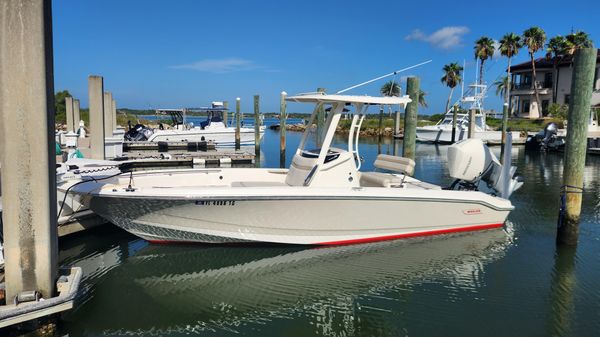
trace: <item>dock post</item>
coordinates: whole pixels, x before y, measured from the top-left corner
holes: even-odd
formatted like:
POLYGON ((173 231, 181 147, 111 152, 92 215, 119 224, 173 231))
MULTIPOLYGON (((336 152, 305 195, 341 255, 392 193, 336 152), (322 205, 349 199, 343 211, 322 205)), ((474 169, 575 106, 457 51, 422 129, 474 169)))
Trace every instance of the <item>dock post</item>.
POLYGON ((506 142, 506 138, 508 121, 508 103, 504 103, 503 106, 503 114, 502 127, 501 142, 503 149, 506 142))
POLYGON ((453 111, 452 130, 451 142, 453 145, 456 141, 457 122, 458 106, 454 104, 453 111))
POLYGON ((0 2, 0 111, 0 146, 2 178, 5 268, 6 303, 11 304, 16 295, 24 291, 36 290, 46 299, 52 298, 55 291, 58 259, 55 154, 54 130, 55 124, 51 1, 36 1, 14 0, 0 2))
POLYGON ((284 90, 282 93, 281 91, 280 106, 280 119, 279 117, 280 123, 280 168, 286 168, 286 120, 287 116, 286 109, 286 98, 287 94, 284 90))
POLYGON ((583 176, 585 165, 587 138, 587 125, 591 107, 592 85, 597 55, 596 48, 579 49, 575 52, 571 88, 571 96, 568 115, 568 126, 565 153, 563 180, 563 185, 561 189, 561 208, 558 221, 557 244, 576 245, 578 240, 580 214, 581 210, 583 186, 583 176))
POLYGON ((96 159, 105 160, 104 122, 104 111, 103 94, 104 90, 103 83, 103 77, 95 75, 90 75, 88 78, 89 112, 89 119, 91 158, 96 159))
POLYGON ((395 114, 394 134, 395 135, 399 135, 400 131, 400 120, 401 116, 400 109, 398 109, 395 114))
POLYGON ((240 117, 241 111, 241 104, 240 99, 238 96, 236 99, 236 120, 235 141, 235 150, 240 150, 240 123, 241 115, 240 117))
POLYGON ((112 100, 111 101, 112 119, 113 122, 112 127, 112 131, 116 130, 117 128, 117 116, 116 101, 112 95, 111 96, 112 100))
POLYGON ((66 122, 67 132, 73 132, 75 129, 74 125, 75 125, 74 119, 73 108, 73 98, 69 96, 68 96, 66 97, 65 98, 65 104, 66 122))
POLYGON ((258 95, 254 95, 254 123, 255 145, 255 163, 257 167, 260 167, 260 117, 259 102, 260 96, 258 95))
POLYGON ((415 160, 416 142, 416 131, 417 123, 418 103, 420 84, 419 78, 415 77, 407 77, 407 93, 412 101, 406 105, 405 111, 404 124, 403 156, 415 160))
POLYGON ((113 137, 113 122, 112 99, 112 94, 109 92, 104 92, 103 100, 104 122, 104 137, 113 137))
POLYGON ((475 122, 476 116, 475 118, 476 109, 470 109, 469 112, 469 121, 468 134, 468 138, 474 138, 475 128, 475 122))
POLYGON ((223 109, 224 107, 223 116, 223 122, 226 128, 227 126, 228 128, 228 101, 223 101, 223 109))
MULTIPOLYGON (((321 106, 317 113, 317 120, 316 141, 316 148, 320 148, 322 144, 322 134, 325 122, 326 117, 325 116, 325 109, 323 105, 321 105, 321 106)), ((317 88, 317 92, 320 93, 324 93, 326 89, 324 88, 317 88)))
POLYGON ((81 119, 80 112, 80 100, 78 99, 74 99, 73 102, 74 130, 74 132, 78 132, 81 119))
POLYGON ((384 110, 383 106, 380 106, 379 117, 378 123, 379 133, 378 132, 380 140, 383 135, 383 124, 384 110))

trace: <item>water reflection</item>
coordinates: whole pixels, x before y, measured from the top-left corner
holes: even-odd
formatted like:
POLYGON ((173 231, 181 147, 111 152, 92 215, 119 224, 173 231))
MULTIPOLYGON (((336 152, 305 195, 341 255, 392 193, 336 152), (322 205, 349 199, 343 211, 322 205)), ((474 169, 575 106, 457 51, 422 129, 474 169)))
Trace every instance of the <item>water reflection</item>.
POLYGON ((512 241, 511 231, 491 230, 475 233, 422 239, 394 241, 370 244, 311 249, 279 246, 254 247, 172 246, 144 245, 142 240, 128 241, 108 248, 104 253, 93 254, 78 260, 76 264, 97 266, 85 269, 87 278, 98 278, 101 269, 103 281, 94 283, 95 296, 82 308, 70 315, 69 320, 85 326, 90 332, 117 335, 146 333, 161 334, 207 331, 236 332, 249 325, 261 325, 275 319, 292 319, 302 316, 324 336, 345 334, 352 331, 377 330, 387 323, 370 320, 367 313, 377 309, 366 305, 364 298, 375 298, 388 303, 379 310, 397 310, 403 308, 398 298, 410 296, 413 286, 424 283, 447 283, 449 293, 442 295, 451 298, 464 291, 475 292, 484 285, 485 265, 503 256, 512 241), (104 320, 89 320, 98 314, 110 317, 104 320), (125 250, 132 255, 127 259, 119 259, 125 250), (139 246, 132 250, 127 245, 139 246))
POLYGON ((549 336, 562 336, 571 335, 571 326, 573 319, 575 303, 574 294, 577 285, 575 272, 576 258, 576 247, 559 246, 556 251, 554 268, 552 274, 552 280, 550 292, 550 297, 551 301, 550 305, 549 322, 549 336))

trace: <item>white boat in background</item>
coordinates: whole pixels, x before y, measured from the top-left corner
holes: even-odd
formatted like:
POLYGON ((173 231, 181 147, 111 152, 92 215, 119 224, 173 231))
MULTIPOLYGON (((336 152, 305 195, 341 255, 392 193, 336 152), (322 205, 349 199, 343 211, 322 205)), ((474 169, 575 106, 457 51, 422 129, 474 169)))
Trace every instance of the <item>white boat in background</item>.
MULTIPOLYGON (((461 108, 461 112, 457 114, 457 126, 455 134, 455 141, 463 140, 468 138, 469 120, 468 110, 475 110, 475 125, 474 138, 484 141, 490 141, 497 142, 501 141, 502 135, 501 131, 493 130, 486 124, 486 114, 482 103, 488 88, 486 85, 471 84, 466 95, 473 94, 469 96, 463 96, 457 103, 461 108)), ((435 125, 418 127, 416 133, 418 141, 425 142, 447 144, 452 142, 452 136, 453 108, 449 108, 451 109, 445 113, 443 118, 435 125)), ((514 131, 511 133, 514 140, 521 139, 520 132, 514 131)))
MULTIPOLYGON (((512 178, 515 170, 509 164, 503 167, 481 140, 472 139, 456 144, 448 149, 450 175, 457 180, 447 189, 412 178, 415 163, 411 159, 380 154, 373 166, 386 172, 362 172, 358 148, 359 130, 370 105, 405 105, 411 101, 408 97, 381 97, 319 94, 289 96, 287 101, 316 104, 309 123, 313 124, 320 107, 332 106, 323 131, 321 148, 309 150, 307 139, 311 130, 306 129, 289 169, 248 168, 198 169, 133 172, 102 181, 90 181, 74 187, 71 192, 81 194, 93 211, 120 227, 151 242, 199 242, 214 243, 237 242, 262 242, 317 245, 344 244, 501 227, 513 207, 507 197, 522 184, 512 178), (355 109, 346 148, 335 148, 330 145, 345 107, 355 109), (493 193, 489 194, 478 190, 480 183, 492 189, 493 193)), ((510 163, 510 157, 504 161, 510 163)))
MULTIPOLYGON (((221 102, 212 102, 212 106, 203 108, 169 109, 157 109, 155 113, 159 116, 170 116, 172 129, 160 128, 152 130, 146 128, 132 131, 126 135, 126 140, 146 140, 150 142, 190 142, 213 141, 217 147, 231 147, 235 146, 235 138, 236 128, 228 125, 223 113, 226 109, 221 102), (186 117, 186 112, 198 112, 207 114, 207 119, 197 126, 187 122, 186 117), (140 138, 136 139, 137 134, 140 138)), ((253 146, 255 143, 255 132, 254 127, 240 127, 240 146, 253 146)), ((260 125, 260 140, 264 136, 265 126, 260 125)))

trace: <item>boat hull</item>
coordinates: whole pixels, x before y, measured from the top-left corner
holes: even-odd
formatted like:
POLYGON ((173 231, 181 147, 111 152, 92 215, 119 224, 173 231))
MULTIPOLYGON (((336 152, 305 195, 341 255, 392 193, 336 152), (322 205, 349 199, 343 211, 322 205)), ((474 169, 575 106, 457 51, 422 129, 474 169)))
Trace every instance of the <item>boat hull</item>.
MULTIPOLYGON (((439 143, 446 144, 452 142, 452 129, 435 126, 430 126, 426 127, 418 127, 416 132, 417 140, 422 142, 439 143)), ((501 142, 501 131, 483 131, 477 130, 475 133, 474 138, 481 139, 486 141, 501 142)), ((463 140, 468 138, 468 130, 465 128, 458 128, 455 137, 455 141, 463 140)), ((513 140, 520 139, 520 132, 512 132, 513 140)))
MULTIPOLYGON (((193 142, 210 141, 214 142, 216 146, 223 147, 231 147, 235 146, 235 128, 226 128, 215 130, 203 130, 198 128, 184 131, 173 130, 161 131, 155 132, 149 139, 150 142, 161 142, 165 141, 174 142, 193 142)), ((254 129, 250 131, 240 131, 240 145, 243 146, 255 145, 255 136, 254 129)), ((265 130, 261 130, 260 137, 262 139, 265 130)))
POLYGON ((278 199, 238 199, 234 198, 191 200, 168 200, 94 196, 89 204, 92 210, 122 228, 151 242, 201 242, 205 243, 262 242, 293 244, 347 244, 428 235, 501 227, 511 209, 497 209, 481 203, 464 201, 450 202, 446 199, 400 198, 386 198, 346 199, 342 197, 326 199, 290 198, 282 197, 278 199))

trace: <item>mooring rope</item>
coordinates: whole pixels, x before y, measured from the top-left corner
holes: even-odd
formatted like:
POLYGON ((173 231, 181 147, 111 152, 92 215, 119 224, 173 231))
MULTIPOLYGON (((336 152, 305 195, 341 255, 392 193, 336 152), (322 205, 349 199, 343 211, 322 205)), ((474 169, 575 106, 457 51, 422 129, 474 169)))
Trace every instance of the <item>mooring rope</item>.
POLYGON ((582 187, 575 186, 571 185, 562 185, 561 187, 560 202, 559 218, 558 225, 559 229, 562 226, 565 214, 566 214, 566 198, 567 194, 572 193, 582 194, 584 192, 584 188, 582 187))

